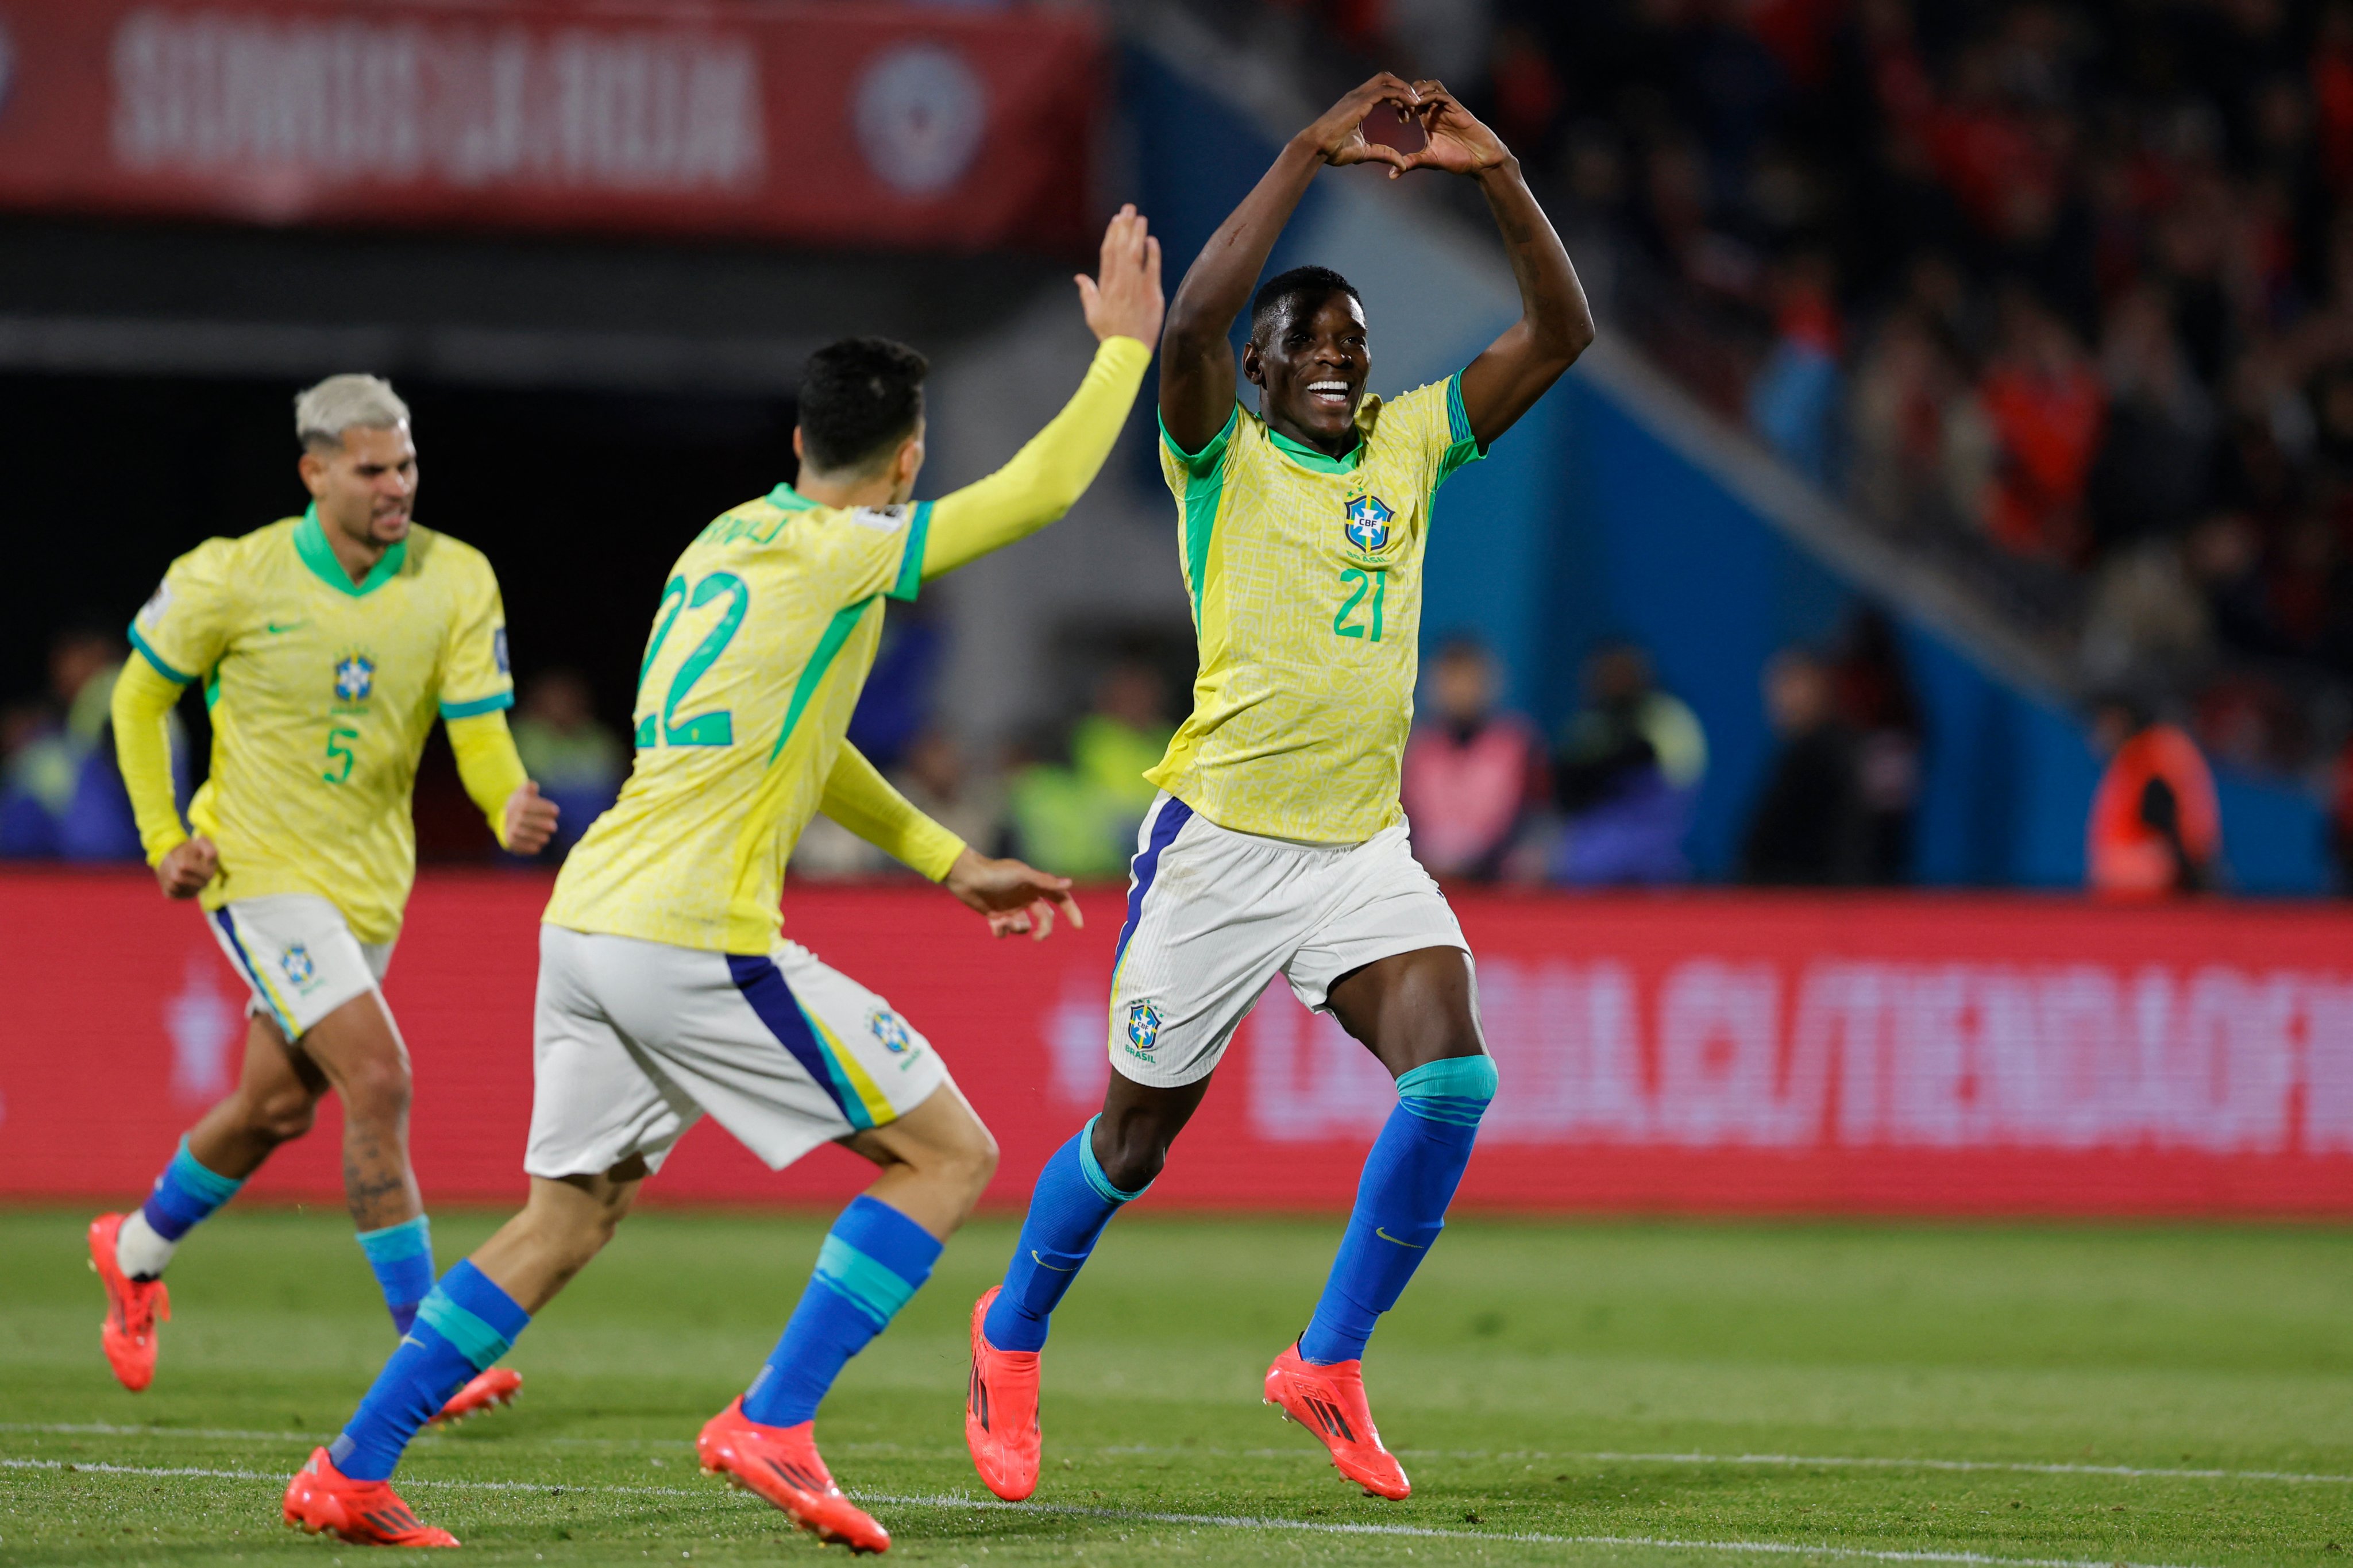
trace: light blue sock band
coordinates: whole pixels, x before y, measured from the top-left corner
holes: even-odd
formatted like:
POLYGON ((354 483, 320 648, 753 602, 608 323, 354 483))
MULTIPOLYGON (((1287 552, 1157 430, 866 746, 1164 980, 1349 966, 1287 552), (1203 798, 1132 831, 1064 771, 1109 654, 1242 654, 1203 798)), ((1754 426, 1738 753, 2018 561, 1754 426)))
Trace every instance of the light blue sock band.
POLYGON ((356 1239, 372 1264, 379 1267, 419 1257, 429 1258, 431 1255, 429 1216, 421 1214, 409 1221, 375 1230, 357 1233, 356 1239))
POLYGON ((240 1190, 244 1182, 218 1174, 203 1166, 191 1153, 187 1138, 183 1135, 171 1164, 171 1179, 214 1207, 224 1205, 240 1190))
POLYGON ((453 1301, 439 1285, 419 1305, 417 1317, 444 1337, 477 1371, 486 1370, 507 1353, 513 1342, 473 1312, 453 1301))
POLYGON ((836 1291, 871 1320, 877 1331, 888 1323, 913 1295, 920 1280, 910 1280, 837 1236, 829 1233, 822 1245, 815 1270, 815 1278, 836 1291))
POLYGON ((1107 1203, 1122 1205, 1134 1201, 1149 1189, 1150 1182, 1132 1192, 1120 1188, 1110 1181, 1092 1148, 1092 1135, 1100 1118, 1100 1112, 1084 1125, 1079 1136, 1079 1158, 1082 1173, 1091 1187, 1107 1203))
POLYGON ((1499 1078, 1492 1058, 1482 1054, 1475 1057, 1451 1058, 1431 1062, 1403 1074, 1395 1081, 1401 1107, 1426 1120, 1475 1128, 1499 1089, 1499 1078))

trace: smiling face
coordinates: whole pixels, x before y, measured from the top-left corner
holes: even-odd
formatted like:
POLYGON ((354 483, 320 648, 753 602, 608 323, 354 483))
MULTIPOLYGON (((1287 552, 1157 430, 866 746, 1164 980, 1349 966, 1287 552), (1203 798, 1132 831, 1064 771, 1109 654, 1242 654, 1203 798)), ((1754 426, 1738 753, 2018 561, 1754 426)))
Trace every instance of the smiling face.
POLYGON ((1357 443, 1353 419, 1364 395, 1369 369, 1367 330, 1362 307, 1353 295, 1335 289, 1324 294, 1294 297, 1271 316, 1243 349, 1242 367, 1245 377, 1261 389, 1261 412, 1273 430, 1337 458, 1357 443))

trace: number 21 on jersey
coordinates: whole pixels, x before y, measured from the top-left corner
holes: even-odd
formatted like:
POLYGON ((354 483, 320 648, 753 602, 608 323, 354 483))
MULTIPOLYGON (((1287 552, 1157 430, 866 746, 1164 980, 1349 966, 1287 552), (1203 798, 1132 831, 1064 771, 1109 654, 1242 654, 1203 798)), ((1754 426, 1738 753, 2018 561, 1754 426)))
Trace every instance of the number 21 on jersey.
POLYGON ((1333 620, 1332 628, 1336 636, 1357 638, 1367 637, 1376 644, 1383 639, 1387 573, 1386 569, 1349 567, 1340 572, 1340 584, 1345 595, 1333 620), (1371 600, 1368 612, 1363 608, 1368 593, 1371 600))
POLYGON ((750 593, 743 580, 731 573, 714 572, 690 586, 684 575, 673 577, 665 587, 655 626, 641 664, 639 700, 650 700, 646 681, 681 615, 718 606, 716 618, 678 667, 658 708, 642 713, 637 720, 634 738, 636 746, 728 746, 733 742, 732 713, 726 710, 712 710, 682 717, 680 712, 696 683, 717 660, 742 626, 748 610, 750 593))

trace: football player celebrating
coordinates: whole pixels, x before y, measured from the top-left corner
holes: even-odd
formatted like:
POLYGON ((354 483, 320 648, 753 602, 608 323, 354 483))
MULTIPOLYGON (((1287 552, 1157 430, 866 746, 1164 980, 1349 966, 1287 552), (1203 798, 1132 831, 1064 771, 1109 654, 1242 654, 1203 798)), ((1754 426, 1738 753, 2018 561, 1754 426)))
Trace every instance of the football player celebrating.
POLYGON ((1439 888, 1411 857, 1398 794, 1416 678, 1423 558, 1435 489, 1513 426, 1590 343, 1595 327, 1571 262, 1506 148, 1437 81, 1370 80, 1294 138, 1191 267, 1167 312, 1159 389, 1164 473, 1178 504, 1181 558, 1200 646, 1193 710, 1150 777, 1162 791, 1141 828, 1112 984, 1109 1084, 1102 1111, 1048 1162, 1003 1281, 975 1306, 966 1439, 982 1479, 1000 1498, 1027 1498, 1039 1479, 1039 1361, 1050 1318, 1111 1217, 1155 1180, 1239 1024, 1277 973, 1305 1005, 1330 1013, 1394 1075, 1400 1100, 1368 1156, 1339 1255, 1305 1331, 1267 1372, 1266 1397, 1322 1438, 1342 1473, 1378 1496, 1404 1498, 1409 1484, 1370 1421, 1360 1370, 1367 1339, 1437 1237, 1497 1078, 1480 1035, 1468 947, 1439 888), (1389 400, 1366 395, 1370 335, 1358 293, 1336 271, 1303 266, 1250 291, 1293 208, 1322 167, 1370 162, 1455 173, 1479 184, 1504 239, 1523 303, 1523 317, 1458 374, 1389 400), (1361 123, 1384 107, 1421 123, 1427 145, 1409 153, 1366 140, 1361 123), (1229 329, 1247 301, 1251 314, 1240 374, 1260 390, 1258 414, 1239 405, 1229 329))
MULTIPOLYGON (((552 836, 558 813, 526 776, 504 720, 512 700, 502 604, 490 563, 478 550, 412 521, 419 474, 408 409, 385 381, 348 374, 327 378, 295 400, 300 475, 313 499, 307 511, 235 539, 212 539, 176 561, 128 631, 136 652, 113 691, 117 755, 148 857, 167 896, 193 900, 252 996, 240 1082, 186 1134, 142 1207, 91 1222, 90 1255, 109 1295, 101 1343, 118 1379, 134 1392, 150 1384, 157 1358, 156 1320, 171 1315, 164 1268, 188 1232, 228 1200, 280 1144, 306 1133, 329 1088, 342 1097, 346 1201, 397 1331, 405 1335, 435 1278, 428 1224, 407 1154, 410 1061, 381 990, 415 873, 411 788, 433 721, 445 722, 464 784, 502 847, 531 854, 552 836), (202 680, 213 732, 210 773, 182 824, 173 791, 165 719, 185 685, 202 680)), ((504 1370, 469 1384, 442 1414, 455 1417, 510 1398, 521 1380, 504 1370)))
POLYGON ((813 355, 800 396, 797 480, 720 516, 684 551, 664 589, 641 663, 634 769, 621 795, 566 859, 542 927, 527 1206, 431 1291, 415 1326, 332 1447, 319 1449, 286 1490, 287 1522, 367 1543, 453 1545, 411 1515, 388 1483, 407 1441, 452 1390, 492 1365, 526 1325, 607 1243, 643 1183, 704 1111, 775 1169, 830 1140, 874 1162, 880 1176, 833 1224, 800 1303, 750 1389, 705 1424, 697 1444, 702 1465, 760 1494, 820 1539, 881 1552, 890 1535, 835 1486, 813 1438, 813 1416, 838 1373, 918 1289, 995 1170, 996 1146, 929 1044, 880 997, 779 934, 779 900, 788 856, 820 809, 986 913, 997 931, 1049 929, 1070 885, 1014 860, 987 860, 913 808, 845 740, 879 642, 885 599, 913 600, 922 584, 1059 519, 1095 477, 1132 408, 1163 314, 1157 243, 1130 207, 1109 225, 1097 279, 1079 279, 1085 316, 1102 345, 1071 403, 1001 470, 934 502, 908 505, 924 454, 922 356, 882 339, 846 339, 813 355))

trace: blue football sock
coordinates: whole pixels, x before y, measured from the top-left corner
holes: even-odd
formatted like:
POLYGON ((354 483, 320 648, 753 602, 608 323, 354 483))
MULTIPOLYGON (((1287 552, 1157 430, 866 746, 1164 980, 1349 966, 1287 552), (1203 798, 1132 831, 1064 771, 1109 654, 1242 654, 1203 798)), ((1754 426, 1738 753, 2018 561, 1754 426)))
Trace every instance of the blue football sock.
POLYGON ((1479 1121, 1496 1090, 1497 1076, 1491 1058, 1482 1056, 1442 1059, 1414 1069, 1398 1079, 1399 1100, 1365 1163, 1355 1208, 1322 1297, 1299 1343, 1301 1359, 1316 1365, 1360 1359, 1378 1317, 1393 1306, 1443 1226, 1444 1215, 1471 1155, 1479 1121))
POLYGON ((412 1326, 329 1451, 332 1461, 346 1477, 375 1481, 390 1477, 408 1442, 459 1387, 502 1357, 531 1320, 529 1314, 468 1259, 456 1265, 423 1300, 412 1326))
POLYGON ((914 1221, 880 1200, 860 1194, 839 1216, 822 1246, 812 1278, 778 1342, 742 1401, 744 1416, 764 1425, 788 1426, 809 1421, 849 1359, 864 1348, 929 1278, 943 1245, 914 1221))
POLYGON ((435 1277, 428 1217, 421 1214, 411 1220, 389 1227, 357 1233, 357 1238, 379 1283, 397 1332, 406 1335, 417 1316, 418 1306, 434 1286, 435 1277))
POLYGON ((187 1139, 183 1136, 174 1156, 156 1180, 152 1194, 142 1207, 148 1225, 164 1239, 174 1242, 235 1196, 243 1181, 220 1175, 201 1165, 191 1154, 187 1139))
POLYGON ((1097 1116, 1051 1156, 1039 1175, 1002 1289, 983 1321, 987 1342, 997 1349, 1022 1352, 1040 1351, 1049 1334, 1049 1318, 1090 1255, 1111 1216, 1145 1189, 1127 1192, 1111 1184, 1091 1146, 1097 1116))

